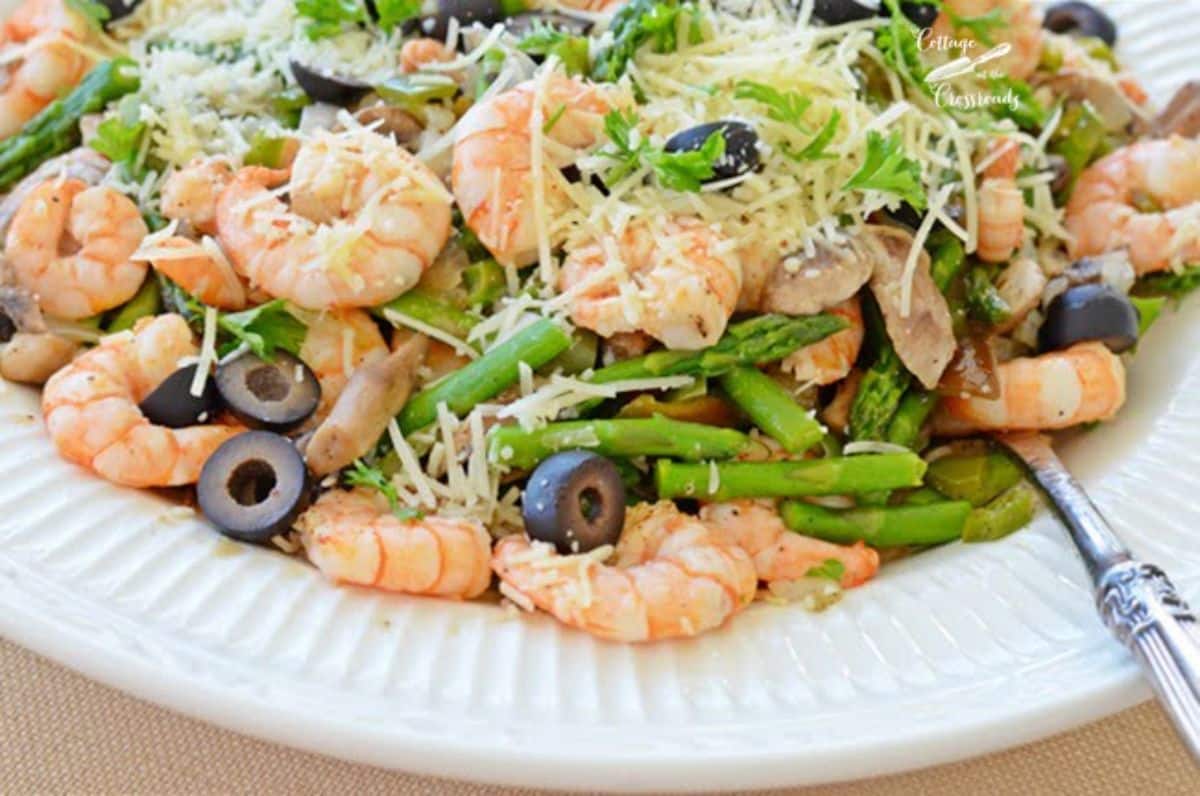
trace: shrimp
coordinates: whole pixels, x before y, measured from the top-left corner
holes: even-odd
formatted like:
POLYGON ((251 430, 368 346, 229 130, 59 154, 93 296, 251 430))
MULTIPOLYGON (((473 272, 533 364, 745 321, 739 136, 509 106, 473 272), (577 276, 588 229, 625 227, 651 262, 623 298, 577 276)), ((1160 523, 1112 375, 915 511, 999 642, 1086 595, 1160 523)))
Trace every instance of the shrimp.
POLYGON ((1069 253, 1077 258, 1125 249, 1138 275, 1163 270, 1200 259, 1200 234, 1196 231, 1200 217, 1200 141, 1176 136, 1167 139, 1141 141, 1116 150, 1086 169, 1079 177, 1065 213, 1065 226, 1073 237, 1069 253))
POLYGON ((859 299, 855 296, 846 301, 827 309, 827 313, 846 319, 850 326, 818 342, 800 349, 787 356, 781 363, 782 369, 792 375, 801 384, 827 385, 840 381, 848 375, 857 360, 864 338, 864 323, 859 299))
POLYGON ((362 128, 339 133, 320 131, 302 145, 290 170, 290 209, 274 189, 287 181, 288 171, 249 166, 238 171, 217 202, 218 235, 239 273, 273 297, 284 298, 308 310, 374 306, 391 300, 414 286, 448 240, 451 227, 451 197, 434 173, 394 141, 362 128))
POLYGON ((245 286, 219 250, 215 251, 200 243, 176 235, 157 242, 152 249, 136 252, 133 259, 148 260, 156 271, 166 276, 204 303, 222 310, 242 310, 249 304, 245 286))
POLYGON ((476 520, 430 516, 406 520, 396 518, 379 492, 358 489, 351 491, 328 491, 298 518, 296 525, 309 559, 330 580, 398 592, 456 598, 472 598, 483 592, 491 582, 490 558, 491 539, 483 525, 476 520))
POLYGON ((620 236, 606 236, 568 252, 560 274, 559 288, 566 295, 573 322, 607 337, 615 333, 642 331, 674 349, 697 349, 717 343, 738 301, 742 273, 735 253, 720 234, 691 217, 675 217, 656 227, 641 221, 632 222, 620 236))
POLYGON ((42 397, 42 409, 49 435, 63 457, 115 483, 137 487, 177 486, 196 482, 205 461, 219 446, 242 429, 225 425, 200 425, 177 429, 154 425, 139 411, 138 403, 178 369, 181 360, 198 355, 187 323, 180 315, 168 314, 140 320, 132 331, 109 336, 53 375, 47 382, 42 397))
POLYGON ((1125 370, 1120 358, 1100 342, 1079 343, 1068 349, 1029 358, 1017 358, 995 368, 1000 397, 993 399, 967 395, 945 396, 933 421, 936 434, 956 435, 980 431, 1053 430, 1112 418, 1123 405, 1125 398, 1125 370))
POLYGON ((160 199, 161 211, 164 217, 186 223, 195 232, 211 235, 217 234, 216 214, 218 198, 233 179, 234 173, 228 162, 219 158, 195 159, 184 168, 173 173, 162 186, 160 199))
POLYGON ((22 286, 39 296, 40 305, 48 314, 66 319, 86 318, 125 303, 140 289, 147 271, 146 265, 129 261, 148 231, 136 204, 108 186, 89 187, 80 179, 49 180, 32 191, 13 217, 6 239, 6 253, 22 286))
POLYGON ((67 338, 48 332, 35 333, 17 332, 0 349, 0 376, 11 381, 34 385, 44 384, 53 374, 68 364, 81 349, 80 344, 67 338))
POLYGON ((25 123, 81 80, 92 63, 75 44, 89 38, 88 22, 64 0, 25 0, 0 28, 0 62, 12 62, 0 83, 0 140, 18 133, 25 123))
POLYGON ((983 173, 984 178, 978 190, 979 222, 977 256, 985 262, 999 263, 1008 261, 1024 240, 1024 197, 1015 180, 1020 166, 1020 146, 1006 137, 993 141, 988 158, 989 162, 983 173))
POLYGON ((538 80, 527 81, 472 106, 457 123, 453 157, 452 182, 454 195, 467 224, 501 264, 519 266, 531 263, 538 257, 537 192, 534 176, 532 130, 543 136, 541 186, 546 217, 553 219, 570 206, 560 169, 573 165, 578 156, 606 140, 602 120, 609 111, 632 102, 626 91, 553 73, 544 78, 545 84, 540 92, 538 80), (535 98, 541 96, 541 122, 534 123, 535 98))
POLYGON ((388 345, 370 315, 361 310, 345 310, 338 312, 304 314, 308 329, 299 356, 313 371, 321 385, 321 399, 315 417, 324 418, 337 400, 355 370, 365 363, 381 359, 389 353, 388 345))
POLYGON ((1043 47, 1043 33, 1041 14, 1029 0, 944 0, 942 8, 932 28, 932 36, 961 41, 964 36, 975 38, 970 29, 956 25, 955 20, 984 17, 996 11, 1000 11, 1004 18, 1003 24, 988 28, 987 40, 964 54, 977 60, 988 49, 1008 45, 1009 49, 999 57, 986 63, 984 69, 999 71, 1014 79, 1023 80, 1035 73, 1040 61, 1043 47))
POLYGON ((846 589, 858 586, 873 578, 880 566, 879 553, 860 541, 851 546, 835 544, 793 532, 786 526, 770 501, 738 500, 733 502, 708 504, 701 508, 700 516, 716 533, 719 539, 743 549, 753 558, 758 578, 763 581, 792 580, 805 577, 810 570, 832 559, 842 563, 844 570, 839 584, 846 589))
POLYGON ((451 50, 440 40, 429 38, 419 38, 406 41, 402 46, 400 52, 400 60, 401 70, 406 73, 415 73, 428 63, 440 63, 453 60, 455 53, 451 50))
POLYGON ((630 508, 612 566, 600 562, 595 551, 588 554, 558 555, 552 546, 517 535, 502 538, 494 549, 492 566, 503 582, 501 591, 523 607, 543 609, 564 623, 611 641, 638 642, 693 636, 715 628, 746 607, 754 598, 758 580, 750 556, 742 549, 719 540, 713 528, 695 517, 679 512, 670 501, 639 505, 630 508))

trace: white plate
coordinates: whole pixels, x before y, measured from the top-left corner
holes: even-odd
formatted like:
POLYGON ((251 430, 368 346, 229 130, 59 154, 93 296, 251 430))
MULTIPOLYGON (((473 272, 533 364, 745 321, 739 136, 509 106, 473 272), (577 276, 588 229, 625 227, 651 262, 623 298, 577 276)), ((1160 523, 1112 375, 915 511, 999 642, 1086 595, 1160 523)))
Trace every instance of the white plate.
MULTIPOLYGON (((1030 529, 999 543, 969 547, 955 545, 888 567, 877 580, 823 614, 757 605, 723 631, 688 642, 635 648, 601 643, 542 618, 509 619, 498 607, 398 597, 329 586, 309 567, 276 554, 226 542, 198 522, 171 520, 166 503, 101 482, 58 460, 41 430, 34 394, 11 386, 0 398, 0 633, 90 676, 152 701, 251 735, 338 757, 430 774, 533 786, 671 790, 762 787, 864 777, 976 755, 1058 732, 1133 704, 1147 696, 1131 663, 1098 623, 1079 562, 1058 526, 1045 515, 1030 529)), ((1195 397, 1200 391, 1200 305, 1159 320, 1130 371, 1130 402, 1118 421, 1069 444, 1068 460, 1136 552, 1169 568, 1185 595, 1200 603, 1200 414, 1195 397)), ((1159 99, 1185 79, 1200 29, 1200 3, 1157 1, 1117 5, 1125 54, 1159 99)))

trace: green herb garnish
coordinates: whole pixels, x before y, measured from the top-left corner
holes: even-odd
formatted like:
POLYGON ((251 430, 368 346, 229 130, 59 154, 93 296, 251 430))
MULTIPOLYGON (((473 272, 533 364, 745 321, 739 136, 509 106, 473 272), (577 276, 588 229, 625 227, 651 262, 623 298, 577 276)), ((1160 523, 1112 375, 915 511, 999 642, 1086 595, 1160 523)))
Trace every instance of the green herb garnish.
POLYGON ((869 131, 867 139, 867 156, 862 166, 843 187, 843 190, 873 190, 891 193, 906 201, 918 212, 926 208, 926 197, 921 181, 921 165, 906 155, 897 132, 886 139, 877 131, 869 131))

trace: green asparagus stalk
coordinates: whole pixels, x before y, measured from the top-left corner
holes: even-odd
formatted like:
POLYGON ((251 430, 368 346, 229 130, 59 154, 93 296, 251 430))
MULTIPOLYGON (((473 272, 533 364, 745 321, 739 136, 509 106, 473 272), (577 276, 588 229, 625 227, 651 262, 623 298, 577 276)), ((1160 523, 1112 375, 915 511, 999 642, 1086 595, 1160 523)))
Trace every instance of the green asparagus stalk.
POLYGON ((132 328, 139 319, 158 314, 161 308, 161 297, 157 281, 152 276, 147 278, 137 293, 124 305, 120 308, 108 323, 106 329, 106 333, 115 333, 132 328))
POLYGON ((748 436, 738 431, 679 421, 657 416, 647 419, 582 420, 552 423, 540 429, 527 431, 517 426, 495 427, 489 438, 489 458, 493 462, 519 469, 529 469, 558 451, 583 448, 611 457, 666 456, 694 461, 731 458, 753 444, 748 436))
POLYGON ((911 375, 904 366, 889 340, 882 338, 878 358, 864 375, 851 406, 850 415, 850 436, 855 440, 882 440, 886 435, 890 424, 911 381, 911 375))
POLYGON ((976 266, 968 271, 966 277, 966 303, 969 314, 975 319, 992 326, 1002 323, 1011 317, 1012 311, 999 292, 986 268, 976 266))
POLYGON ((696 497, 720 501, 744 497, 801 497, 805 496, 854 494, 920 486, 926 463, 914 454, 881 454, 793 461, 759 462, 727 462, 711 464, 680 463, 662 459, 656 463, 656 482, 660 498, 696 497))
POLYGON ((390 319, 388 314, 398 314, 410 317, 465 341, 471 330, 479 320, 477 316, 461 310, 449 303, 433 297, 421 290, 415 289, 408 292, 387 303, 375 308, 375 313, 396 325, 403 325, 390 319))
POLYGON ((84 115, 100 111, 110 102, 138 89, 140 83, 135 63, 130 59, 122 57, 103 62, 94 68, 70 94, 52 103, 26 124, 18 134, 0 143, 0 190, 6 189, 35 169, 45 161, 78 145, 81 137, 79 122, 84 115))
POLYGON ((883 548, 916 545, 931 545, 944 543, 960 538, 971 511, 971 505, 964 501, 946 501, 924 505, 859 508, 842 511, 834 511, 800 501, 785 501, 780 508, 780 515, 787 526, 795 531, 828 541, 844 544, 862 541, 871 546, 883 548))
POLYGON ((972 454, 947 456, 930 463, 926 477, 927 482, 940 493, 953 500, 965 500, 977 507, 986 504, 1021 481, 1023 477, 1021 468, 1006 454, 996 450, 972 454))
POLYGON ((571 343, 571 336, 550 319, 541 319, 531 324, 465 367, 451 374, 412 397, 401 412, 398 421, 403 433, 408 434, 425 427, 437 419, 437 405, 444 403, 453 414, 461 417, 479 403, 493 397, 519 380, 519 363, 524 362, 535 369, 542 366, 567 349, 571 343))
POLYGON ((1037 501, 1037 491, 1027 482, 1022 480, 985 505, 972 510, 963 529, 962 537, 965 542, 981 542, 998 540, 1028 525, 1032 520, 1036 511, 1037 501))
POLYGON ((945 230, 941 230, 937 235, 937 240, 931 240, 932 253, 931 258, 931 274, 936 285, 943 294, 947 291, 954 280, 964 268, 966 260, 965 250, 962 243, 957 237, 945 230))
POLYGON ((470 264, 463 271, 463 278, 467 293, 467 305, 471 307, 485 306, 492 303, 505 293, 506 287, 506 277, 503 267, 498 264, 496 260, 489 257, 470 264))
POLYGON ((920 438, 923 426, 937 404, 938 396, 923 390, 911 389, 903 397, 888 426, 886 437, 887 442, 911 448, 915 448, 920 438))
POLYGON ((721 377, 721 385, 729 396, 751 419, 756 425, 780 443, 787 451, 797 454, 803 453, 821 440, 825 433, 824 429, 811 413, 799 405, 783 386, 753 366, 742 366, 732 369, 721 377))

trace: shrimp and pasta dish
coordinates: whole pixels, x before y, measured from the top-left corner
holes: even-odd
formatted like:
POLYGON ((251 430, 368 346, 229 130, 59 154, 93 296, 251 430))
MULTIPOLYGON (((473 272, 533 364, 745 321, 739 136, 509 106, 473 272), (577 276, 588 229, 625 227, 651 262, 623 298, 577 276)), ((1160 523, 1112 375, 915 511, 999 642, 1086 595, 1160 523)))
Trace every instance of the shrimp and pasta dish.
POLYGON ((23 0, 0 26, 0 274, 0 375, 39 390, 45 432, 62 458, 110 483, 157 491, 231 539, 303 558, 335 584, 409 595, 494 601, 513 614, 538 613, 607 641, 642 642, 688 637, 719 628, 754 602, 822 609, 875 578, 883 564, 942 544, 998 541, 1032 521, 1039 497, 994 436, 1092 426, 1114 418, 1126 400, 1126 361, 1162 310, 1200 283, 1200 93, 1190 84, 1159 108, 1121 63, 1118 26, 1090 3, 980 0, 23 0))

